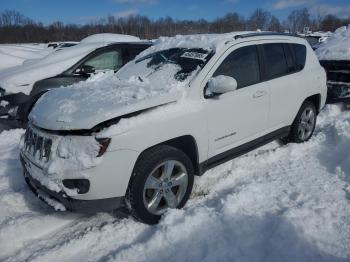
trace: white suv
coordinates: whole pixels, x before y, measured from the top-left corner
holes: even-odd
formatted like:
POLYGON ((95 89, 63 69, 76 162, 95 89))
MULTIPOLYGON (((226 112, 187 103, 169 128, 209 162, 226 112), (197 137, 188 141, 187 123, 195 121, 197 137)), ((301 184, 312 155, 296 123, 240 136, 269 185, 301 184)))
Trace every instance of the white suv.
POLYGON ((105 75, 96 80, 50 91, 39 100, 31 113, 29 126, 21 141, 21 155, 26 181, 34 192, 57 209, 94 212, 113 209, 126 205, 135 218, 149 224, 157 223, 163 213, 169 208, 180 208, 184 206, 191 193, 195 175, 202 175, 206 170, 281 137, 286 142, 304 143, 313 135, 317 115, 325 103, 327 90, 325 73, 308 43, 300 38, 282 34, 238 32, 229 34, 180 36, 159 39, 154 46, 146 50, 115 74, 105 75))

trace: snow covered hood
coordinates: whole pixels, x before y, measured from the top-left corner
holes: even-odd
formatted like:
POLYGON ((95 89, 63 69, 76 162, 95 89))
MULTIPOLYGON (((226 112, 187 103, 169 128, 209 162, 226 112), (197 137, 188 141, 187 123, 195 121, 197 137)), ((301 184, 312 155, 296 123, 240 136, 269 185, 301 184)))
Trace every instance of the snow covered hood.
POLYGON ((179 89, 159 90, 148 83, 141 82, 136 78, 132 78, 128 81, 120 81, 117 76, 107 72, 98 79, 93 79, 70 86, 52 90, 45 94, 36 104, 29 117, 30 121, 35 125, 42 128, 50 130, 87 130, 105 121, 142 110, 151 108, 173 102, 181 98, 182 93, 179 89))
POLYGON ((317 57, 318 55, 319 60, 350 60, 350 24, 348 27, 344 26, 337 29, 328 39, 324 41, 316 51, 317 57))
POLYGON ((139 38, 127 35, 109 34, 96 34, 88 37, 82 40, 78 45, 71 47, 52 53, 41 59, 31 61, 22 65, 11 68, 0 72, 0 86, 8 92, 11 93, 23 92, 25 94, 29 94, 33 85, 36 81, 55 76, 68 69, 95 49, 105 46, 111 43, 124 42, 133 41, 131 42, 139 41, 139 38))

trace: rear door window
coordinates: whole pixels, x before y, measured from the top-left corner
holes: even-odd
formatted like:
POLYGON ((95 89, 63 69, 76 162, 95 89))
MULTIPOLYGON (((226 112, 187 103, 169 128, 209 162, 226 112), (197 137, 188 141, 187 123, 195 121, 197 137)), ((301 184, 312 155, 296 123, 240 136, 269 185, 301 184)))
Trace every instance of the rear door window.
POLYGON ((287 62, 284 51, 283 44, 277 43, 273 43, 271 44, 263 44, 264 55, 265 67, 265 77, 267 80, 279 77, 285 75, 289 73, 287 62))
POLYGON ((285 54, 286 62, 287 62, 288 72, 291 73, 295 72, 296 70, 295 60, 294 57, 290 44, 283 44, 283 46, 285 54))

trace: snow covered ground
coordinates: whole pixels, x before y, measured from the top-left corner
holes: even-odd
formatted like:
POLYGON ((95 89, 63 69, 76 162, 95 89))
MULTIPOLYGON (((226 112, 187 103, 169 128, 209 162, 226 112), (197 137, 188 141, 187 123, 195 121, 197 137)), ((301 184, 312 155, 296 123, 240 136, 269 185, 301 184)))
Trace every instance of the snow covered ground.
POLYGON ((325 107, 320 115, 314 137, 307 143, 281 146, 274 142, 212 170, 196 179, 194 191, 190 200, 183 210, 170 210, 157 226, 149 226, 136 222, 130 217, 123 218, 104 213, 89 216, 78 214, 55 212, 31 193, 24 182, 18 157, 19 152, 18 143, 23 130, 4 131, 0 135, 0 261, 181 261, 350 261, 350 110, 335 105, 325 107))

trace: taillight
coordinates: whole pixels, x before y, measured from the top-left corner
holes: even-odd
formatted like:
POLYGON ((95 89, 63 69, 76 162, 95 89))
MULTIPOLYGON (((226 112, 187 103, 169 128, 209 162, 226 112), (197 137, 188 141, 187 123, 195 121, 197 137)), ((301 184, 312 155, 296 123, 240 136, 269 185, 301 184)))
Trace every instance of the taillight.
POLYGON ((101 157, 106 151, 111 141, 111 138, 96 138, 97 141, 100 145, 100 149, 98 153, 97 157, 101 157))

